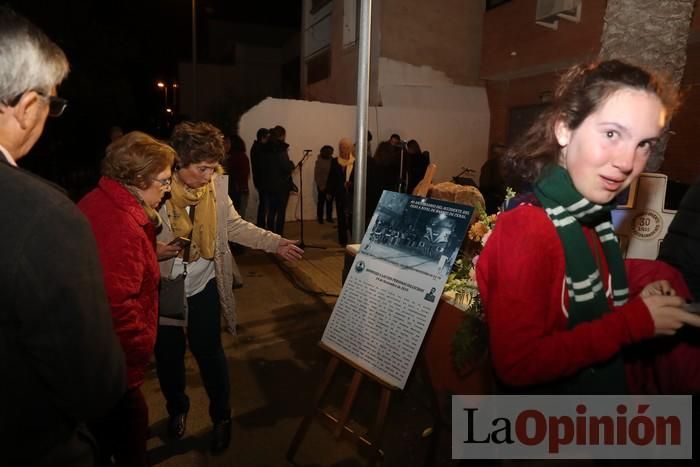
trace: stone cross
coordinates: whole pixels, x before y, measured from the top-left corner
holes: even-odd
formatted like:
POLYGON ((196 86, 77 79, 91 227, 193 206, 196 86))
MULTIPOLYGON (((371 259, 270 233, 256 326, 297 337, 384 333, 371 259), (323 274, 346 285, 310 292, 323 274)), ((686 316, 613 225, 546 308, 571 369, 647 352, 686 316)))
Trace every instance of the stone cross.
POLYGON ((626 203, 612 211, 612 219, 615 231, 619 237, 623 258, 656 259, 661 243, 665 236, 676 211, 664 209, 667 180, 667 175, 655 173, 642 173, 637 180, 630 186, 629 195, 626 203))

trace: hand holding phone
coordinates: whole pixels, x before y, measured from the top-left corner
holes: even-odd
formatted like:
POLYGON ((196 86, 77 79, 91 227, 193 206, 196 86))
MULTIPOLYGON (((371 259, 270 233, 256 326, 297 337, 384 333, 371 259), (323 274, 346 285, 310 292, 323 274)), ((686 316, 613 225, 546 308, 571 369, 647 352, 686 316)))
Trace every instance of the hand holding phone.
POLYGON ((183 249, 188 246, 191 242, 191 240, 187 238, 183 237, 177 237, 167 244, 173 246, 175 246, 181 249, 183 249))

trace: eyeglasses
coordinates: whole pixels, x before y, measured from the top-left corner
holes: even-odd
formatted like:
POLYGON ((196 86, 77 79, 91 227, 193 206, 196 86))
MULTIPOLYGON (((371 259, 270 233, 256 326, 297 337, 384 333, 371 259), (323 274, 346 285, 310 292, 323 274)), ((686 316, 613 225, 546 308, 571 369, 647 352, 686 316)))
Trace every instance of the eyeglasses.
MULTIPOLYGON (((36 90, 32 90, 44 99, 48 101, 49 107, 49 117, 58 117, 62 115, 68 105, 68 101, 66 99, 55 96, 48 95, 43 92, 36 90)), ((9 101, 5 104, 12 107, 17 105, 22 97, 29 91, 25 91, 9 101)))
POLYGON ((56 96, 47 95, 41 92, 36 91, 38 95, 45 99, 47 99, 49 104, 49 117, 58 117, 62 115, 66 108, 68 104, 67 99, 56 96))
POLYGON ((162 187, 168 187, 170 186, 172 182, 172 178, 170 177, 162 179, 160 179, 155 178, 151 180, 158 182, 162 187))

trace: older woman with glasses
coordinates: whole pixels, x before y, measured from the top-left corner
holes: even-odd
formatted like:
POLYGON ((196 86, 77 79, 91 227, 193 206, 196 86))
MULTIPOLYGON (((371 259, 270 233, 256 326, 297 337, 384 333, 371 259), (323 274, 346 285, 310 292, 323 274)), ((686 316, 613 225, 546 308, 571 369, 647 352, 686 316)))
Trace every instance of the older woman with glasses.
POLYGON ((146 444, 148 432, 148 410, 140 388, 155 345, 158 315, 158 286, 160 277, 156 252, 156 230, 162 223, 156 210, 166 192, 170 190, 171 168, 174 162, 175 150, 141 132, 131 132, 108 145, 102 165, 102 176, 97 187, 85 196, 78 205, 90 222, 97 241, 114 328, 126 356, 128 385, 126 393, 108 415, 94 424, 93 429, 99 444, 103 463, 109 466, 109 458, 113 455, 117 466, 146 466, 146 444))
MULTIPOLYGON (((228 242, 235 242, 253 248, 277 254, 287 260, 300 259, 303 252, 295 243, 243 220, 236 211, 228 194, 227 176, 220 176, 222 170, 220 164, 224 157, 224 137, 220 130, 207 123, 182 122, 175 127, 170 142, 177 153, 177 162, 173 179, 171 196, 159 211, 164 222, 163 229, 158 237, 162 259, 166 243, 176 237, 191 238, 185 285, 185 294, 187 298, 187 318, 185 322, 177 321, 161 316, 155 352, 158 376, 170 418, 167 430, 172 438, 182 438, 190 402, 185 392, 186 378, 184 360, 187 340, 199 367, 204 386, 210 401, 209 414, 214 426, 211 447, 212 452, 217 453, 226 449, 230 443, 231 421, 229 372, 221 340, 220 309, 226 319, 229 330, 235 334, 235 303, 233 293, 233 259, 228 242)), ((184 271, 183 257, 172 252, 171 259, 161 262, 161 272, 164 277, 175 278, 184 271)))

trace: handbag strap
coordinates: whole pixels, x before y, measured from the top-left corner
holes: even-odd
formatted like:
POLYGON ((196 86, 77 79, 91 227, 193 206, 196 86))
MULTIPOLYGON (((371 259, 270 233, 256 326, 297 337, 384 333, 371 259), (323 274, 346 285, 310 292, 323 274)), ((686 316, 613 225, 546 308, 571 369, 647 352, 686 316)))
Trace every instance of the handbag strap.
MULTIPOLYGON (((191 240, 194 227, 194 218, 196 205, 190 205, 189 216, 191 221, 192 229, 188 237, 191 240)), ((190 241, 185 248, 183 255, 183 261, 185 265, 189 262, 190 251, 191 245, 190 241)))

